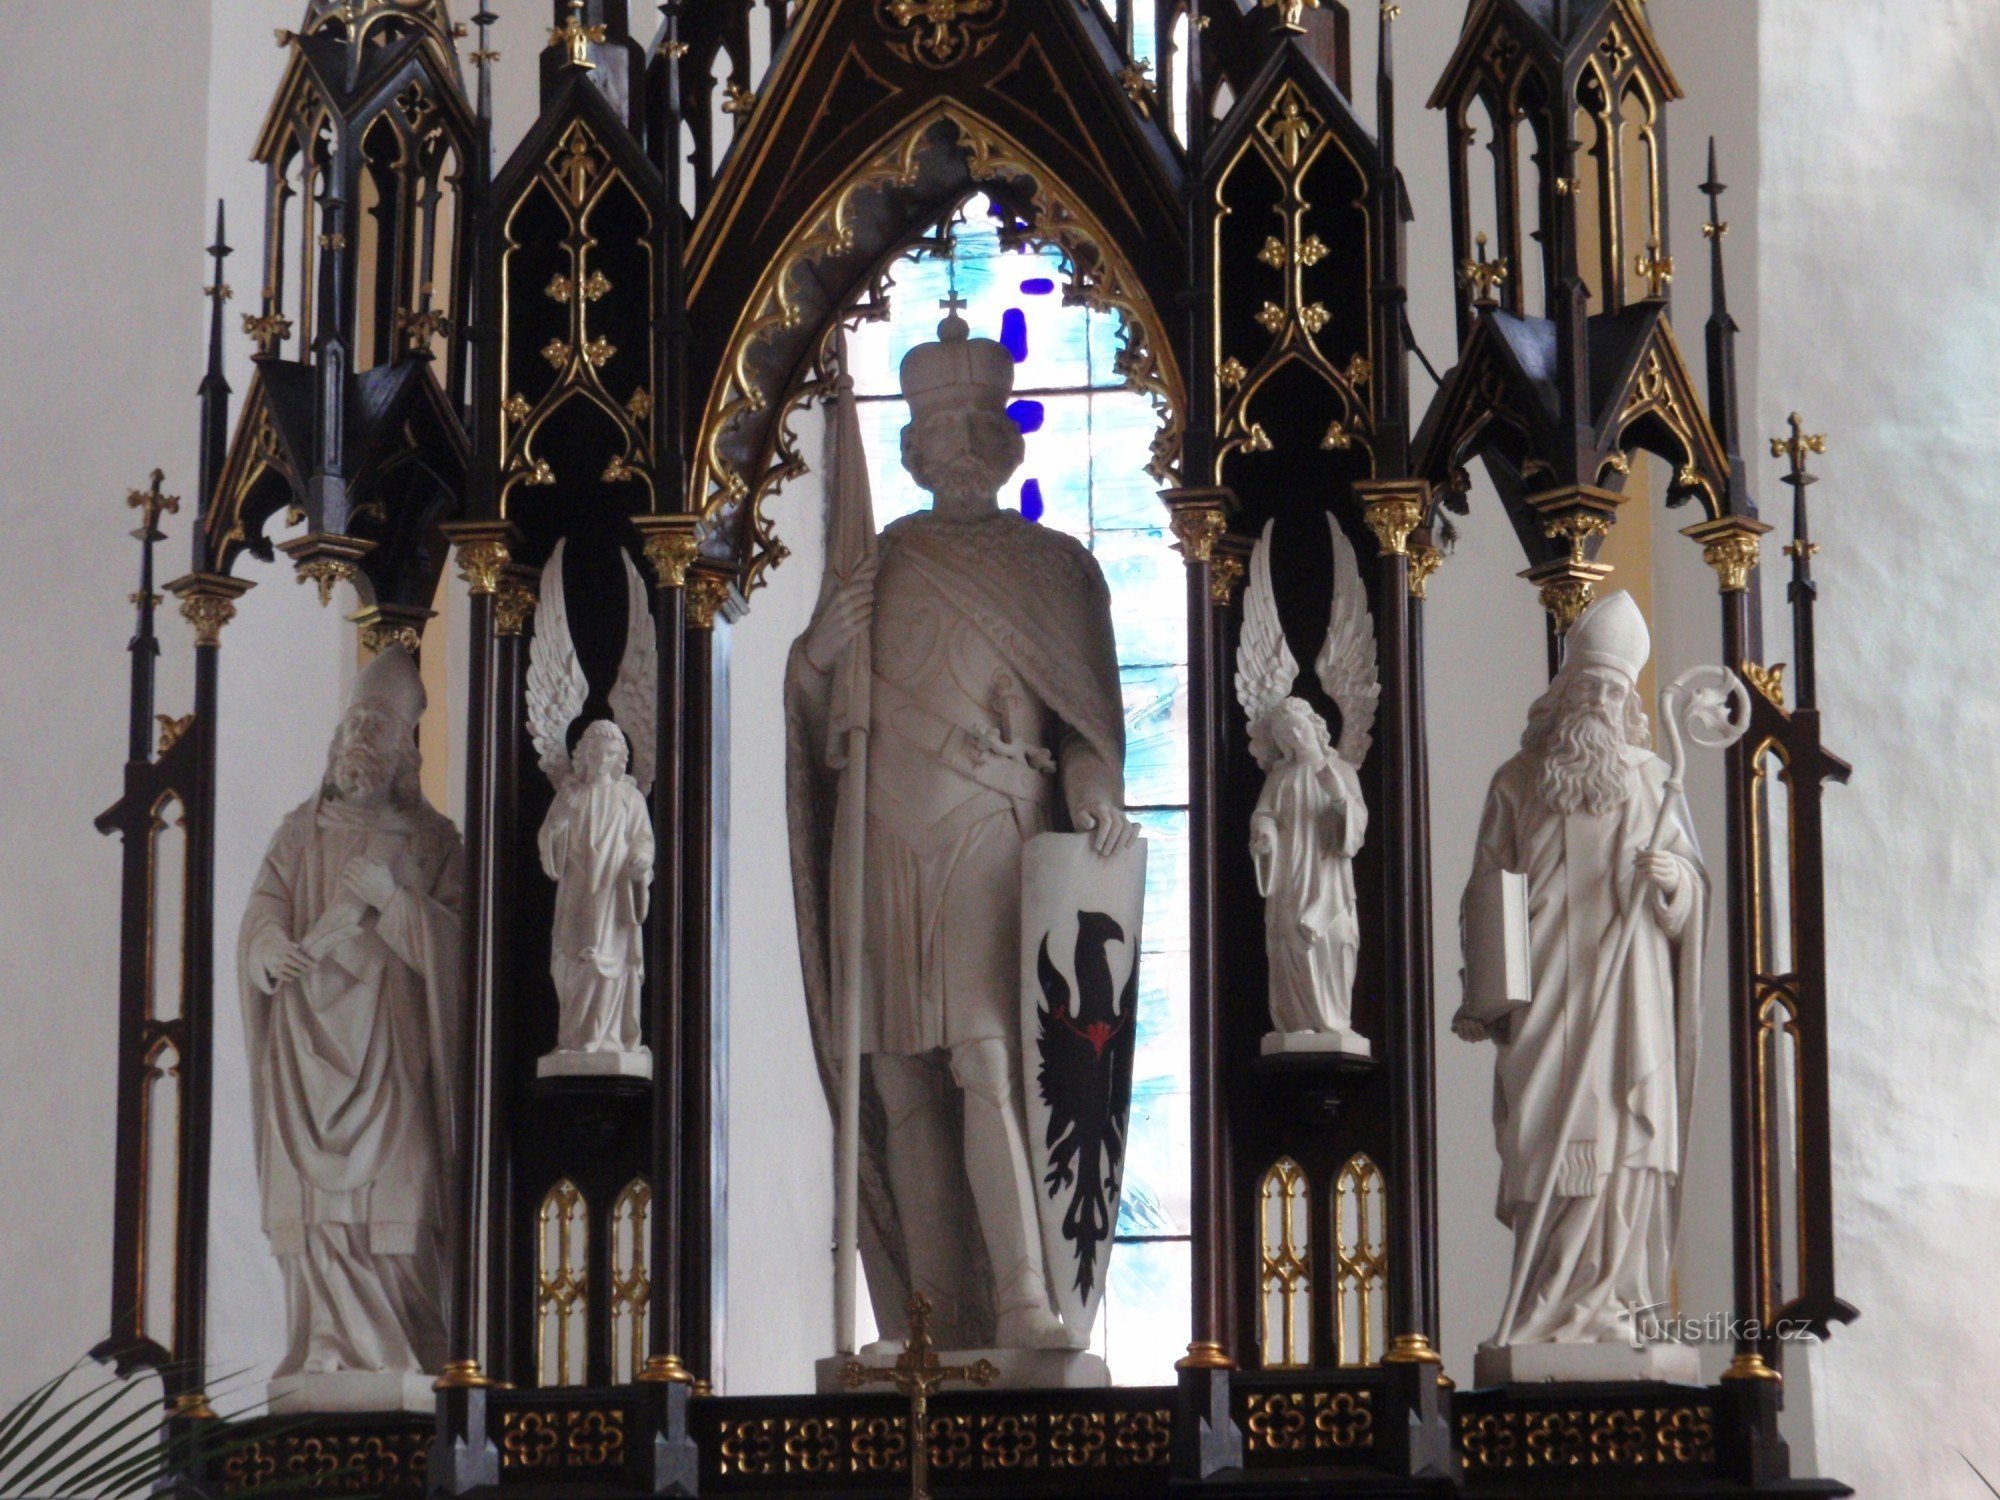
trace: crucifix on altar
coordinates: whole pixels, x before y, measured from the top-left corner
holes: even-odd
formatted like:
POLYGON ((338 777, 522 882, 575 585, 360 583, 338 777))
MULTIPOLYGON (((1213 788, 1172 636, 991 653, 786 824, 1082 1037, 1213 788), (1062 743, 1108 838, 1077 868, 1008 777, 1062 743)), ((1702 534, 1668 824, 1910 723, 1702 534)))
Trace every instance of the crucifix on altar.
POLYGON ((998 1367, 984 1357, 965 1367, 943 1365, 930 1339, 928 1325, 931 1309, 928 1299, 919 1293, 908 1304, 908 1329, 905 1349, 891 1368, 882 1369, 851 1359, 842 1371, 842 1383, 852 1390, 875 1384, 890 1384, 910 1402, 906 1436, 910 1450, 911 1500, 930 1500, 929 1474, 928 1401, 953 1380, 986 1387, 1000 1375, 998 1367))

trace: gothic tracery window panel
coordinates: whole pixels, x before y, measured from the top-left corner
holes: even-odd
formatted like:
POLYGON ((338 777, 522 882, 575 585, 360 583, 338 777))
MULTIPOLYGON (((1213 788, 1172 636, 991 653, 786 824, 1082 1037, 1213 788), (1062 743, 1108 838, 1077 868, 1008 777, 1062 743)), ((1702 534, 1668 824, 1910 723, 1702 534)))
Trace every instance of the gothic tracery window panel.
POLYGON ((652 1191, 644 1178, 635 1178, 619 1195, 612 1207, 610 1225, 611 1326, 613 1382, 619 1385, 633 1381, 645 1363, 650 1320, 651 1276, 649 1227, 652 1191))
POLYGON ((565 1177, 552 1186, 543 1199, 538 1218, 537 1251, 537 1309, 538 1383, 545 1388, 584 1384, 587 1355, 588 1282, 587 1263, 589 1233, 587 1203, 579 1189, 565 1177))
POLYGON ((1379 1168, 1363 1153, 1350 1158, 1336 1177, 1332 1213, 1334 1236, 1335 1343, 1338 1364, 1349 1367, 1378 1363, 1387 1345, 1387 1264, 1385 1242, 1386 1183, 1379 1168))
POLYGON ((1259 1196, 1259 1289, 1261 1358, 1265 1369, 1308 1368, 1312 1362, 1312 1305, 1310 1263, 1311 1192, 1305 1174, 1295 1161, 1286 1156, 1273 1164, 1261 1181, 1259 1196))
POLYGON ((886 317, 854 328, 848 342, 878 528, 929 504, 902 467, 900 434, 908 415, 897 384, 901 361, 910 348, 934 339, 945 299, 962 299, 972 333, 1006 343, 1017 363, 1012 414, 1025 435, 1027 459, 1000 498, 1031 519, 1076 537, 1093 551, 1110 589, 1126 721, 1126 800, 1149 845, 1136 1052, 1122 1199, 1104 1303, 1093 1341, 1121 1384, 1166 1382, 1187 1344, 1190 1295, 1189 965, 1186 590, 1183 562, 1173 550, 1157 480, 1147 472, 1161 419, 1149 397, 1128 387, 1118 364, 1124 334, 1117 313, 1091 308, 1075 295, 1073 268, 1055 247, 1005 248, 983 197, 969 201, 943 255, 923 247, 890 269, 886 317))

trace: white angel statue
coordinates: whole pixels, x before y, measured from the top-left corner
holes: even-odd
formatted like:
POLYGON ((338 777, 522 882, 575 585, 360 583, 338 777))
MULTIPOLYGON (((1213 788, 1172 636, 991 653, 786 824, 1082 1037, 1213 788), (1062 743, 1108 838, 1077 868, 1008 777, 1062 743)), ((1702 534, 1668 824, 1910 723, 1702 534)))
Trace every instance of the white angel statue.
POLYGON ((1264 895, 1272 1032, 1263 1039, 1262 1052, 1345 1052, 1367 1057, 1373 1050, 1350 1026, 1359 929, 1352 861, 1366 837, 1368 813, 1357 772, 1367 753, 1380 694, 1374 630, 1354 549, 1330 515, 1334 559, 1333 600, 1327 638, 1314 666, 1318 681, 1340 711, 1343 734, 1336 750, 1322 716, 1291 691, 1300 670, 1283 633, 1271 580, 1271 523, 1254 549, 1236 669, 1236 691, 1248 718, 1251 752, 1267 778, 1251 820, 1250 845, 1260 894, 1264 895))
POLYGON ((656 644, 646 587, 629 556, 623 556, 629 601, 626 641, 617 681, 608 697, 615 722, 599 720, 585 728, 573 754, 566 749, 569 730, 584 708, 590 690, 569 631, 563 585, 564 543, 559 542, 544 570, 527 680, 528 724, 539 759, 557 794, 537 839, 543 871, 559 886, 551 942, 551 971, 559 1001, 558 1048, 538 1061, 538 1075, 622 1075, 651 1077, 652 1057, 642 1039, 643 949, 655 847, 647 795, 653 778, 656 644))

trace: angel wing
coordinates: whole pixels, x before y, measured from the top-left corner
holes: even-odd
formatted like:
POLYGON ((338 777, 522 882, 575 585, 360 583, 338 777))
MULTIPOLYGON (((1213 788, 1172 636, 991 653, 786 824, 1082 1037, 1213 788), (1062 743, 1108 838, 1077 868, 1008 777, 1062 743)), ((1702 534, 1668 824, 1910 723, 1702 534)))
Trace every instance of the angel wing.
POLYGON ((657 648, 654 618, 650 610, 647 586, 628 553, 620 552, 627 580, 628 614, 624 652, 617 679, 607 698, 614 718, 624 733, 631 751, 631 773, 641 790, 650 793, 655 773, 656 744, 657 648))
POLYGON ((564 540, 558 542, 542 574, 526 684, 528 727, 542 770, 559 789, 571 774, 567 738, 570 727, 583 710, 590 689, 577 657, 567 620, 563 583, 564 540))
POLYGON ((1334 515, 1327 515, 1333 542, 1333 602, 1326 640, 1315 662, 1315 673, 1322 688, 1340 710, 1341 736, 1337 749, 1342 758, 1358 769, 1369 751, 1381 691, 1375 632, 1355 551, 1334 515))
POLYGON ((1270 710, 1289 696, 1300 669, 1283 633, 1272 585, 1269 555, 1274 522, 1268 522, 1252 553, 1243 624, 1239 640, 1235 678, 1236 693, 1249 722, 1251 752, 1261 769, 1268 770, 1276 755, 1266 727, 1270 710))

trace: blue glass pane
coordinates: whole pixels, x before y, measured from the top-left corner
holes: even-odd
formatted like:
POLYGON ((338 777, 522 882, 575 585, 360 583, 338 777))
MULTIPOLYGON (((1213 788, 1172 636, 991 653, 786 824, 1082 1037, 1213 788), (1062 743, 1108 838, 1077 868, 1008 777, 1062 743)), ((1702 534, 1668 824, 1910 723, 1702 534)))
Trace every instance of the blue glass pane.
POLYGON ((1182 1089, 1135 1087, 1129 1126, 1125 1181, 1117 1229, 1120 1235, 1186 1234, 1191 1226, 1191 1161, 1189 1095, 1182 1089))
POLYGON ((1045 296, 1054 293, 1056 282, 1050 277, 1032 277, 1022 281, 1020 290, 1025 294, 1032 296, 1045 296))
POLYGON ((1019 307, 1010 307, 1003 312, 998 339, 1013 357, 1017 365, 1028 359, 1029 345, 1026 317, 1019 307))
POLYGON ((1175 1382, 1174 1362, 1185 1354, 1189 1338, 1191 1297, 1191 1248, 1185 1240, 1160 1243, 1116 1245, 1112 1253, 1098 1347, 1110 1365, 1113 1382, 1122 1385, 1171 1385, 1175 1382))
MULTIPOLYGON (((1015 387, 1020 390, 1074 389, 1090 385, 1091 379, 1088 321, 1077 307, 1066 306, 1059 296, 1015 297, 1013 304, 1024 316, 1028 346, 1026 358, 1018 363, 1015 387)), ((1067 280, 1058 256, 1052 251, 1031 255, 1024 252, 1007 257, 1013 273, 1053 272, 1067 280)))
POLYGON ((1006 407, 1007 413, 1024 434, 1031 434, 1040 430, 1045 421, 1046 409, 1042 401, 1030 399, 1020 399, 1012 402, 1006 407))
POLYGON ((918 510, 928 508, 931 498, 916 486, 901 463, 901 434, 908 417, 907 408, 899 401, 859 401, 858 411, 868 466, 875 521, 878 530, 894 520, 918 510))
MULTIPOLYGON (((1188 814, 1183 810, 1138 812, 1132 816, 1141 826, 1149 847, 1147 867, 1142 952, 1186 952, 1189 946, 1188 863, 1188 814)), ((1141 1045, 1149 1028, 1142 1020, 1141 1045)))
POLYGON ((1091 397, 1092 520, 1097 529, 1156 529, 1163 525, 1167 513, 1160 499, 1161 483, 1147 472, 1152 443, 1162 424, 1150 401, 1135 392, 1099 393, 1091 397))
POLYGON ((1042 403, 1044 418, 1039 428, 1026 437, 1026 460, 1016 476, 1013 488, 1030 479, 1038 481, 1045 506, 1043 523, 1087 542, 1089 535, 1089 398, 1078 395, 1048 398, 1042 403))
POLYGON ((1120 660, 1129 665, 1174 665, 1187 659, 1185 565, 1164 531, 1115 531, 1097 533, 1092 548, 1099 561, 1112 594, 1112 613, 1120 660))
POLYGON ((1184 667, 1134 667, 1121 670, 1126 731, 1125 792, 1128 805, 1184 804, 1188 801, 1187 675, 1184 667))
POLYGON ((1045 504, 1040 484, 1037 479, 1030 478, 1022 484, 1019 494, 1019 508, 1023 516, 1030 521, 1040 521, 1045 513, 1045 504))

